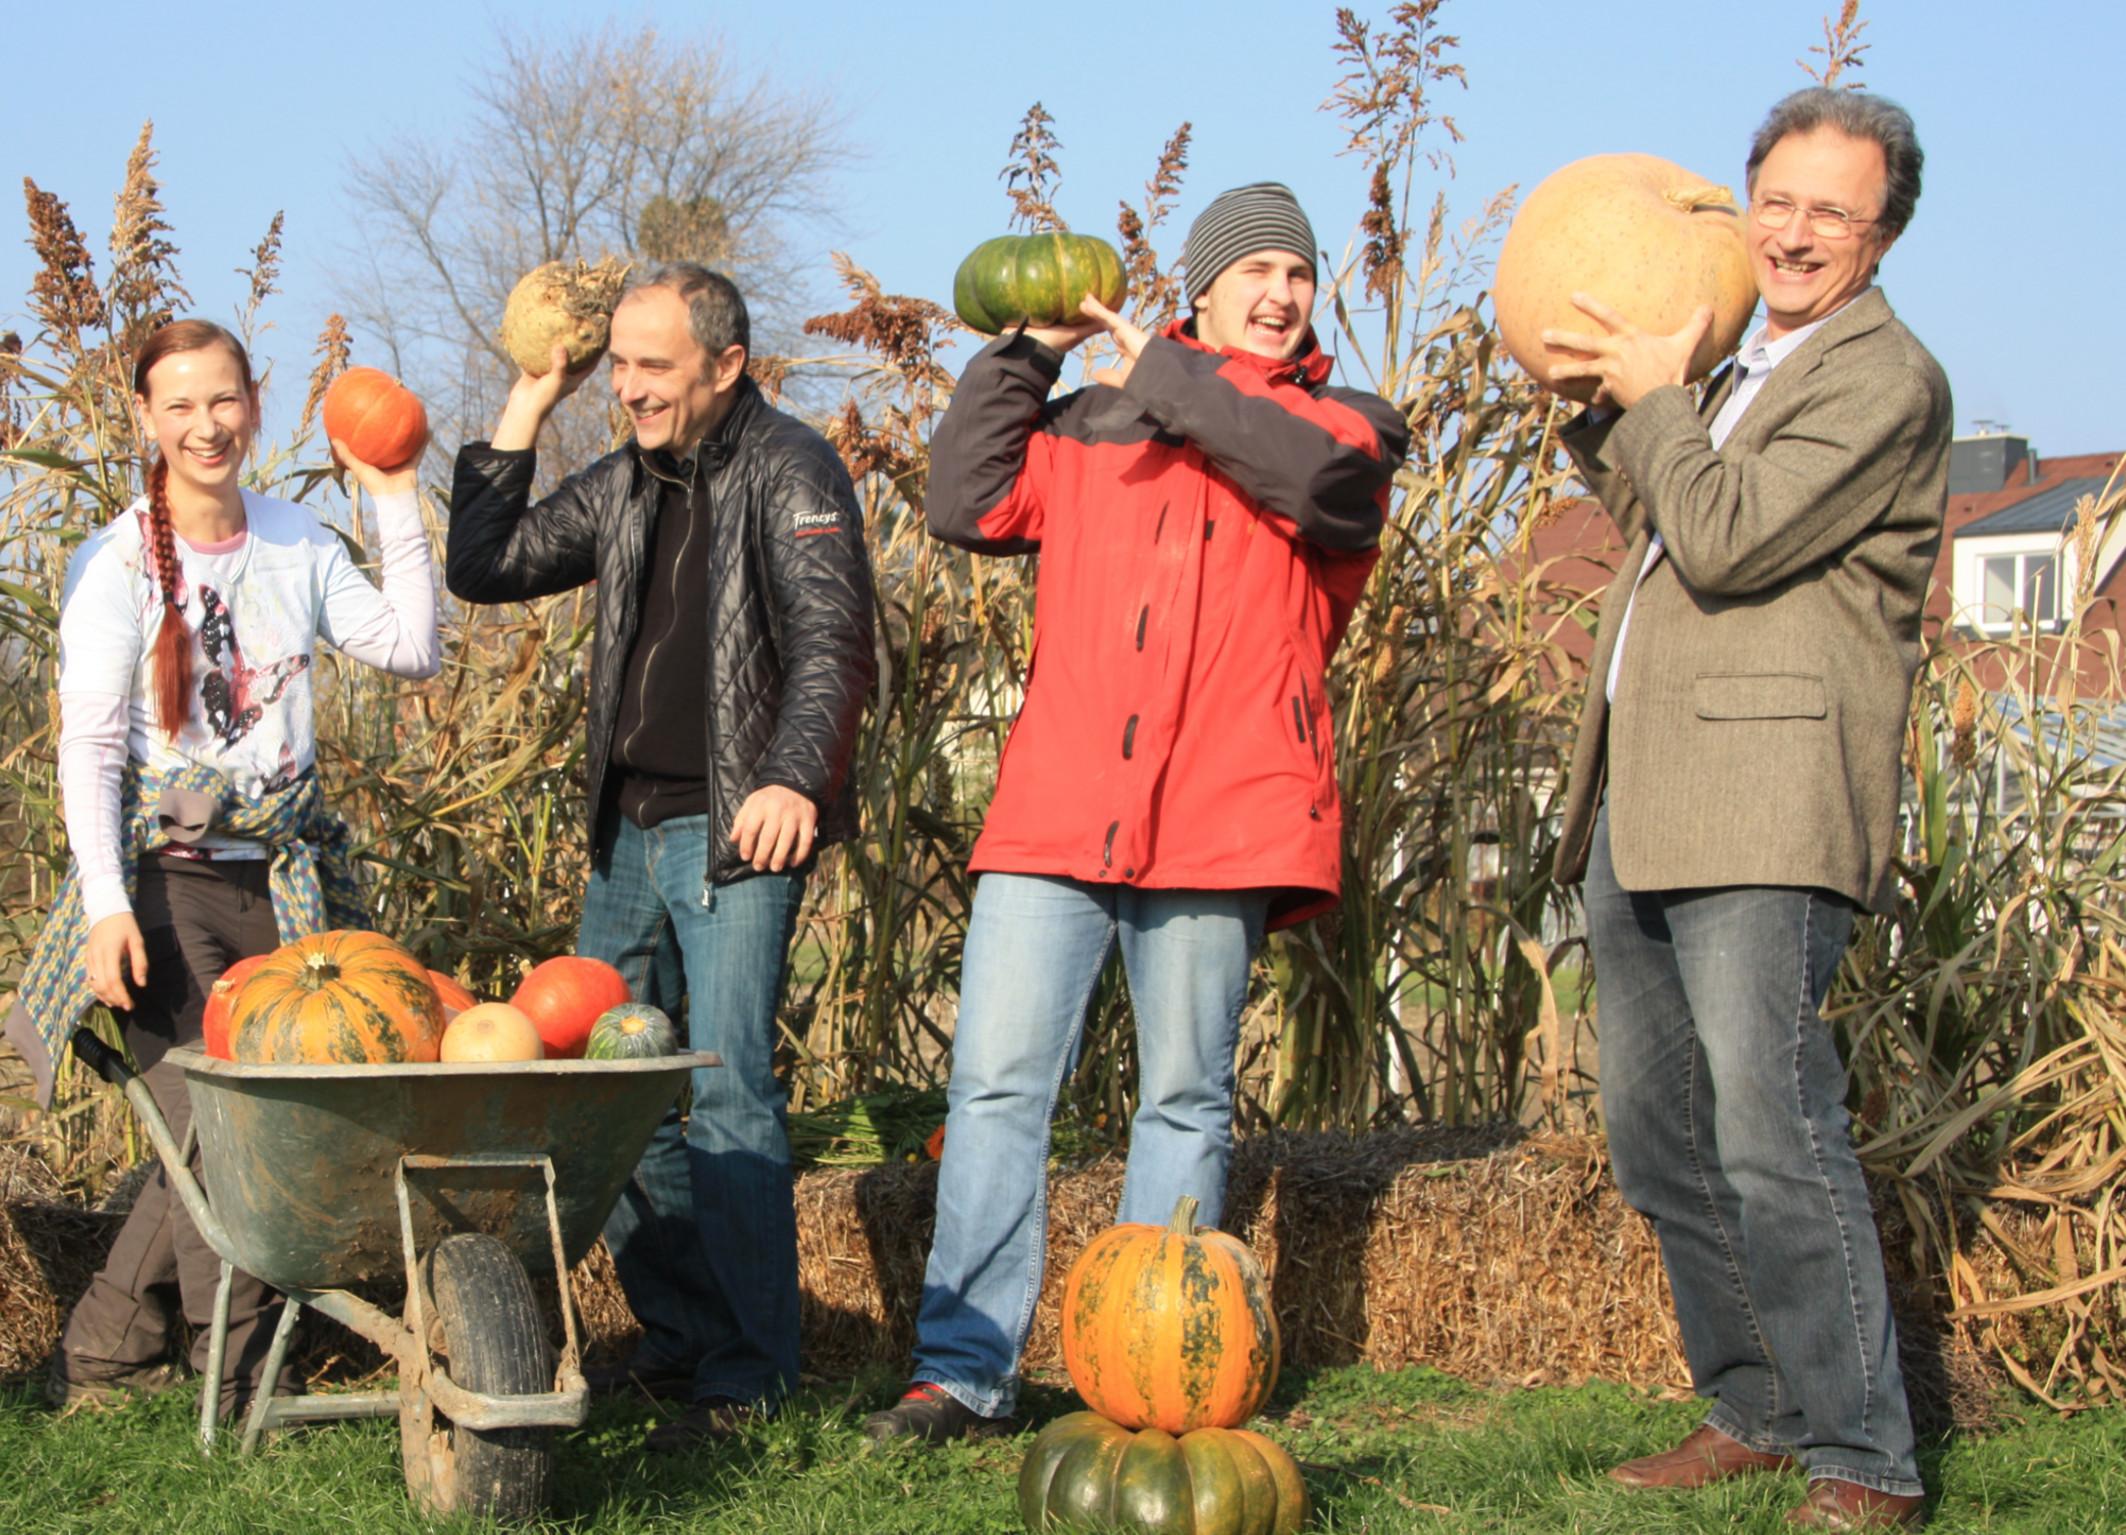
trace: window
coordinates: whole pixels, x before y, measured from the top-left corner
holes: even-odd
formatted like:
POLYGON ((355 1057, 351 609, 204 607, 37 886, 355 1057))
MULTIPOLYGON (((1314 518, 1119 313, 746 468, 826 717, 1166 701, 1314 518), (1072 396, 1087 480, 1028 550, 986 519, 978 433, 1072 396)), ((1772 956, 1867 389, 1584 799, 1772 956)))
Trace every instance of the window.
POLYGON ((1981 562, 1982 604, 1981 622, 1988 627, 2009 625, 2019 611, 2033 627, 2050 627, 2058 622, 2058 581, 2059 559, 2057 552, 2026 552, 1986 557, 1981 562))

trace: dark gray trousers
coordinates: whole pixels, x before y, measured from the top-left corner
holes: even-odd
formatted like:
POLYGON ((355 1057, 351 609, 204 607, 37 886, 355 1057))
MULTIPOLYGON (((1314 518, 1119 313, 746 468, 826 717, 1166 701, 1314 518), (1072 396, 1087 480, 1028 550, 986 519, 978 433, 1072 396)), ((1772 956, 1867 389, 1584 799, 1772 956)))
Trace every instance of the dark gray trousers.
MULTIPOLYGON (((134 908, 147 951, 148 977, 145 987, 130 984, 136 1007, 123 1017, 127 1042, 173 1135, 181 1144, 191 1120, 191 1104, 181 1071, 164 1057, 173 1046, 200 1043, 207 990, 238 959, 272 951, 279 943, 263 860, 200 861, 150 855, 141 860, 134 908)), ((174 1283, 185 1319, 194 1329, 190 1360, 195 1370, 205 1371, 220 1260, 198 1232, 158 1166, 139 1194, 104 1264, 68 1320, 60 1345, 69 1379, 89 1382, 157 1363, 167 1355, 172 1321, 167 1293, 174 1283)), ((225 1409, 248 1395, 262 1371, 280 1301, 259 1280, 238 1271, 233 1285, 223 1383, 225 1409)))

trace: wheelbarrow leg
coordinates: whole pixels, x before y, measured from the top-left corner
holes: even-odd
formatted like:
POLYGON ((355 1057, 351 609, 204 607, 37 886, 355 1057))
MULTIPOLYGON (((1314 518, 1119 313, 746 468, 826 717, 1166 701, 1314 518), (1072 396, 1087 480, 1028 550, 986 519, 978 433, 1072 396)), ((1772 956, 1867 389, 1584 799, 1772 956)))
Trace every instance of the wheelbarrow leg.
POLYGON ((202 1394, 200 1426, 200 1437, 203 1451, 210 1451, 215 1444, 231 1305, 234 1268, 227 1260, 222 1260, 211 1324, 205 1389, 202 1394))
POLYGON ((270 1421, 281 1372, 301 1309, 297 1300, 286 1299, 265 1362, 263 1375, 254 1395, 247 1417, 239 1450, 239 1454, 249 1454, 255 1449, 270 1421))

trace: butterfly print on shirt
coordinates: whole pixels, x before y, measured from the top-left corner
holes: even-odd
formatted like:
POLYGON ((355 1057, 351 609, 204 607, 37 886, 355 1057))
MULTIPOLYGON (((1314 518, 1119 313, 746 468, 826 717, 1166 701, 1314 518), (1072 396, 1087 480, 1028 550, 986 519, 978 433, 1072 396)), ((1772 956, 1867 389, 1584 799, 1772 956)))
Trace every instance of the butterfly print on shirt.
POLYGON ((229 611, 213 587, 199 586, 202 614, 200 629, 201 643, 213 670, 201 682, 201 697, 209 729, 227 746, 234 746, 257 724, 265 707, 277 702, 293 678, 308 668, 311 658, 306 654, 293 655, 254 669, 245 664, 229 611))

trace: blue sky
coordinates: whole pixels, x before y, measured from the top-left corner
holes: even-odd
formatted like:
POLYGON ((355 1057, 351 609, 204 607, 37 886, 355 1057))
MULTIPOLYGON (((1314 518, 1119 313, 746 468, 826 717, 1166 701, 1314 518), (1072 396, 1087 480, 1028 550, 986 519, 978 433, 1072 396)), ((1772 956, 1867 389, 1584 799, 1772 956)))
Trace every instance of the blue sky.
MULTIPOLYGON (((735 68, 832 104, 856 153, 836 179, 837 218, 797 239, 823 309, 839 306, 826 253, 844 248, 894 290, 946 300, 959 256, 1005 223, 999 168, 1022 112, 1042 100, 1063 142, 1060 210, 1077 227, 1109 233, 1117 200, 1137 200, 1162 142, 1184 118, 1195 130, 1179 215, 1159 243, 1173 257, 1192 213, 1220 188, 1266 177, 1294 185, 1330 251, 1343 250, 1362 205, 1365 167, 1342 157, 1340 121, 1316 109, 1334 87, 1333 6, 1304 0, 1234 0, 1071 9, 969 3, 651 4, 607 7, 532 0, 491 7, 440 0, 380 0, 332 10, 237 0, 188 8, 107 0, 90 15, 54 5, 9 7, 9 87, 0 97, 0 162, 11 198, 25 174, 69 202, 104 268, 110 206, 141 121, 154 118, 165 197, 199 313, 227 318, 240 294, 236 275, 276 209, 287 210, 283 293, 267 309, 285 387, 305 373, 313 339, 367 235, 341 189, 350 157, 401 134, 447 141, 469 111, 464 85, 478 73, 499 23, 557 40, 596 20, 721 36, 735 68)), ((1929 157, 1919 215, 1883 270, 1889 298, 1949 369, 1961 432, 1980 419, 2007 423, 2049 455, 2126 447, 2126 413, 2100 365, 2126 329, 2111 306, 2122 238, 2116 135, 2103 126, 2126 33, 2126 9, 2108 0, 2048 0, 2007 8, 1964 0, 1865 0, 1865 83, 1911 108, 1929 157)), ((1447 188, 1457 218, 1581 155, 1622 149, 1655 153, 1738 185, 1747 137, 1771 100, 1796 86, 1830 0, 1449 0, 1443 28, 1459 35, 1470 87, 1438 99, 1465 132, 1447 188)), ((0 328, 22 325, 33 260, 16 200, 12 238, 0 239, 0 328)))

